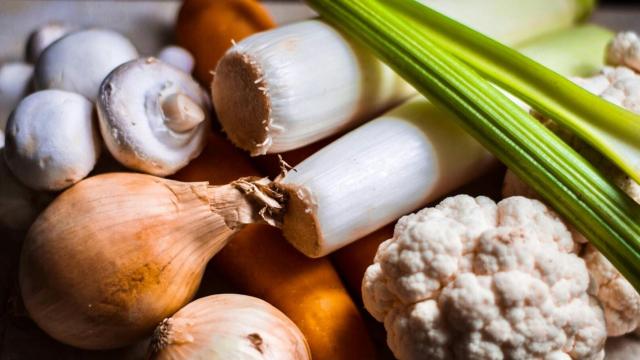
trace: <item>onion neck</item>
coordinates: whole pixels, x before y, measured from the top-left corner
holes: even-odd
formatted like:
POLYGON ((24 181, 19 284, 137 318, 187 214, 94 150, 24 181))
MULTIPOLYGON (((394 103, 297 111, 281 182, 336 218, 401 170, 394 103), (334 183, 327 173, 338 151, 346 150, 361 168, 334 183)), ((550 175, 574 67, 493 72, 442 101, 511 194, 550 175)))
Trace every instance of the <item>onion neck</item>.
POLYGON ((184 344, 193 342, 195 339, 190 333, 190 329, 191 323, 184 319, 165 318, 155 329, 149 346, 149 358, 165 349, 168 345, 175 344, 184 344))
POLYGON ((207 195, 212 211, 223 217, 227 226, 233 230, 248 224, 263 223, 278 227, 281 225, 284 211, 285 195, 277 189, 273 187, 271 181, 266 178, 250 177, 247 177, 236 180, 229 184, 220 186, 209 186, 207 195))

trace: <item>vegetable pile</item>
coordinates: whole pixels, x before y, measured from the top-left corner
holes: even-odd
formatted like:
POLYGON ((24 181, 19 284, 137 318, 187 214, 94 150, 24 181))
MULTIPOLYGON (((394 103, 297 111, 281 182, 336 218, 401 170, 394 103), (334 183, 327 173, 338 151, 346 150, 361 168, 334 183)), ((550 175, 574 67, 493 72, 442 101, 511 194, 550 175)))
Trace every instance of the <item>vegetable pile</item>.
POLYGON ((12 229, 22 239, 16 292, 30 319, 54 340, 98 355, 98 351, 127 347, 135 358, 360 359, 599 359, 637 351, 635 340, 611 341, 607 339, 640 331, 640 174, 640 38, 632 32, 615 34, 596 25, 580 24, 595 7, 591 0, 470 0, 463 2, 420 0, 306 0, 322 17, 277 27, 265 7, 252 0, 185 0, 176 21, 177 45, 166 46, 154 56, 141 55, 126 37, 112 30, 52 22, 33 31, 26 44, 26 61, 0 66, 0 123, 3 131, 0 163, 0 227, 12 229), (507 168, 501 197, 467 185, 501 182, 507 168), (385 326, 367 320, 366 311, 385 326))

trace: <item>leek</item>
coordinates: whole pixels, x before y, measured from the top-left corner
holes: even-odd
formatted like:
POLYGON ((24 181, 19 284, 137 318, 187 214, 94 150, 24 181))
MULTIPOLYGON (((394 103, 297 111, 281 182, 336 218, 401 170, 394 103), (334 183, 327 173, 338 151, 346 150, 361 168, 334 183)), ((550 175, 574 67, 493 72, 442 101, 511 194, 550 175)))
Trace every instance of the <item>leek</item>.
MULTIPOLYGON (((228 137, 234 144, 255 156, 268 153, 278 153, 296 149, 352 128, 403 102, 416 94, 415 90, 367 50, 355 45, 347 36, 320 20, 307 20, 252 35, 236 43, 218 62, 212 88, 212 98, 218 119, 228 137)), ((592 3, 582 0, 420 0, 475 29, 511 46, 568 27, 592 12, 592 3)))
POLYGON ((640 148, 635 145, 640 143, 640 116, 596 96, 565 78, 510 48, 441 14, 418 2, 402 0, 389 0, 390 7, 396 8, 420 34, 439 44, 458 57, 462 59, 487 78, 512 94, 518 97, 544 115, 555 120, 598 150, 636 181, 640 183, 640 148))
MULTIPOLYGON (((293 246, 309 257, 323 256, 372 232, 406 214, 421 208, 479 176, 494 166, 495 158, 452 120, 450 114, 435 106, 418 94, 414 99, 340 137, 295 166, 296 171, 290 171, 277 180, 278 187, 288 195, 286 208, 302 208, 306 211, 287 211, 282 224, 283 233, 293 246)), ((519 50, 568 76, 594 73, 603 66, 604 49, 613 36, 611 32, 595 26, 581 26, 561 31, 532 42, 519 50), (588 45, 581 47, 573 46, 577 43, 588 45), (586 49, 588 56, 581 57, 586 49)))
MULTIPOLYGON (((640 217, 640 207, 583 158, 555 135, 504 95, 489 82, 447 50, 459 55, 456 39, 458 28, 447 27, 447 31, 453 31, 450 43, 434 41, 425 27, 417 26, 404 15, 398 14, 389 3, 375 0, 307 0, 322 16, 369 47, 398 73, 432 101, 454 113, 459 124, 535 190, 565 218, 590 240, 636 288, 640 290, 640 227, 637 221, 640 217)), ((414 9, 421 18, 428 19, 431 26, 451 25, 453 21, 435 12, 428 12, 421 6, 414 9)), ((541 79, 532 79, 543 84, 542 89, 555 88, 546 82, 555 79, 544 74, 541 79)), ((584 90, 573 88, 576 96, 584 100, 589 96, 584 90)), ((484 74, 499 70, 489 64, 490 68, 484 74)), ((490 57, 495 53, 487 50, 486 56, 490 57)), ((615 108, 617 114, 625 114, 615 108)))

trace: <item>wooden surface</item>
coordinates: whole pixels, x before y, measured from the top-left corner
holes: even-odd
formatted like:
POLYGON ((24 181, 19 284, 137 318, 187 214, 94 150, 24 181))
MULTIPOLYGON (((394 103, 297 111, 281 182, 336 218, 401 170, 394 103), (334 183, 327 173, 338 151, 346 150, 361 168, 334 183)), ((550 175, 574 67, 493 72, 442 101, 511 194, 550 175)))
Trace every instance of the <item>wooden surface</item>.
MULTIPOLYGON (((66 21, 82 26, 102 26, 115 29, 129 36, 143 55, 152 55, 164 44, 171 42, 173 21, 180 2, 171 0, 158 2, 152 1, 136 1, 132 2, 118 1, 0 0, 0 61, 21 59, 27 34, 34 28, 48 21, 57 20, 66 21)), ((38 329, 27 317, 16 294, 16 265, 18 260, 20 240, 25 235, 0 230, 0 360, 19 359, 129 359, 142 358, 146 345, 143 343, 129 349, 106 352, 91 352, 78 350, 59 344, 38 329)), ((629 7, 610 7, 597 10, 592 20, 615 30, 635 30, 640 32, 640 11, 629 7)), ((313 12, 299 2, 274 2, 264 1, 279 23, 285 23, 313 16, 313 12)))

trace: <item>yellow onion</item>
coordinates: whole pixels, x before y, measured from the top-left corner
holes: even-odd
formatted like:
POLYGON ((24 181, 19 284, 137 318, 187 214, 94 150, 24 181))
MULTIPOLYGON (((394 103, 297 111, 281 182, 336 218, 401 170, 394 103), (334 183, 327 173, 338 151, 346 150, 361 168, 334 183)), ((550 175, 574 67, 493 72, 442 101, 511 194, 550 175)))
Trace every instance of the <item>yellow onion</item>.
POLYGON ((156 328, 152 342, 151 349, 155 359, 189 360, 198 359, 216 360, 237 359, 260 359, 297 360, 312 359, 306 340, 301 332, 292 321, 276 308, 261 299, 249 296, 233 294, 219 294, 198 299, 183 308, 170 318, 166 319, 156 328))
POLYGON ((132 343, 151 333, 158 322, 177 311, 191 299, 198 287, 206 263, 225 243, 239 225, 259 221, 254 217, 260 207, 259 201, 239 189, 253 186, 248 179, 221 186, 209 186, 207 182, 185 183, 139 174, 112 173, 85 179, 60 195, 39 217, 29 231, 22 251, 19 279, 23 299, 29 314, 42 329, 57 340, 78 347, 89 349, 103 349, 119 347, 132 343))

